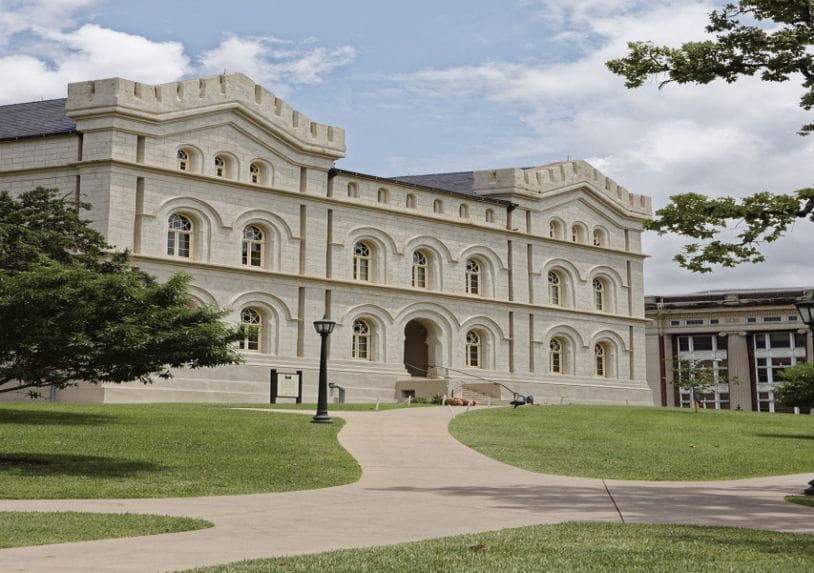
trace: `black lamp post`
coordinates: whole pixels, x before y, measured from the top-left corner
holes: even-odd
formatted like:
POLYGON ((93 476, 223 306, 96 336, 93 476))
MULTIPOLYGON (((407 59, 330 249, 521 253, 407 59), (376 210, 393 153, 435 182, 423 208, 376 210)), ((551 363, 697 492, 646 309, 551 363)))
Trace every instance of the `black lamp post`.
POLYGON ((327 399, 328 388, 327 377, 327 339, 333 330, 336 323, 327 319, 327 317, 313 322, 316 331, 321 337, 321 345, 320 364, 318 394, 317 411, 312 420, 313 423, 332 423, 332 419, 328 416, 327 399))
MULTIPOLYGON (((812 330, 812 336, 814 336, 814 298, 810 298, 808 299, 804 299, 797 302, 795 304, 803 322, 812 330)), ((810 496, 814 496, 814 478, 809 483, 811 487, 804 490, 805 495, 810 496)))

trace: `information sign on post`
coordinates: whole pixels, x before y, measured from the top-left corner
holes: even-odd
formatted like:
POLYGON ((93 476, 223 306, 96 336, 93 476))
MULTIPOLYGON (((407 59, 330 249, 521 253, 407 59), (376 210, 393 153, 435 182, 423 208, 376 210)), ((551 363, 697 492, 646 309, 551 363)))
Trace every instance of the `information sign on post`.
POLYGON ((276 404, 279 398, 293 398, 297 404, 302 403, 302 370, 284 372, 272 369, 270 373, 270 404, 276 404))

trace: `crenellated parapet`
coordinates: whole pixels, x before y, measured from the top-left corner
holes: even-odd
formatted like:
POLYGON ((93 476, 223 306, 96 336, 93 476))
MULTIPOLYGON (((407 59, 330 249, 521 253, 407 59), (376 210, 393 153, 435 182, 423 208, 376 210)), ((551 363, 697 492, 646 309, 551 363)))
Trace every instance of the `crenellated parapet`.
POLYGON ((67 116, 76 121, 101 114, 115 112, 138 116, 146 119, 164 121, 192 115, 205 111, 238 108, 268 124, 269 128, 306 151, 338 158, 345 155, 345 133, 343 129, 315 122, 243 74, 235 73, 155 85, 151 85, 120 78, 113 78, 68 84, 67 116))
POLYGON ((532 168, 511 168, 492 170, 475 171, 473 191, 479 195, 518 195, 533 198, 538 198, 548 193, 582 184, 587 184, 624 209, 648 218, 651 214, 651 198, 647 196, 631 193, 610 178, 604 175, 584 160, 557 162, 532 168))

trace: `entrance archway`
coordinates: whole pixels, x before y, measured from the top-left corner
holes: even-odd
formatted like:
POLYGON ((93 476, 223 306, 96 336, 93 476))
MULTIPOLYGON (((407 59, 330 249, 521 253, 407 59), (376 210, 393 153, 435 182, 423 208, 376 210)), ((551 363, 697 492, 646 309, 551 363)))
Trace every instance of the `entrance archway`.
POLYGON ((424 324, 417 320, 411 320, 406 325, 404 331, 404 366, 411 376, 416 377, 427 377, 429 362, 428 331, 424 324))

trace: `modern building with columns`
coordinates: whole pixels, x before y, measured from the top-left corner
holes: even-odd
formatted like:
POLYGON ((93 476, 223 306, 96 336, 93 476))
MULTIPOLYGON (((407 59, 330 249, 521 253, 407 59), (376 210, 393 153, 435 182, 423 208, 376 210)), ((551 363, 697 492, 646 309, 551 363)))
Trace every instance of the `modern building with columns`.
POLYGON ((705 408, 724 409, 737 409, 767 412, 775 412, 773 387, 779 381, 778 374, 785 367, 812 360, 812 341, 810 329, 801 320, 793 302, 814 296, 814 288, 714 291, 671 296, 648 296, 645 300, 647 318, 651 319, 647 328, 647 377, 657 402, 663 406, 692 407, 690 391, 678 390, 672 383, 674 367, 681 361, 691 361, 714 370, 714 376, 720 376, 721 383, 710 393, 695 397, 705 408))
POLYGON ((0 189, 18 193, 44 185, 75 195, 93 206, 88 216, 116 249, 130 249, 134 264, 163 279, 179 272, 191 274, 195 301, 229 309, 229 320, 249 324, 241 348, 244 364, 207 370, 176 370, 173 380, 151 384, 87 385, 55 393, 52 399, 115 402, 146 401, 268 401, 270 370, 303 371, 305 400, 315 398, 320 339, 311 323, 325 315, 338 323, 330 339, 329 379, 344 388, 348 401, 392 400, 467 390, 495 399, 510 389, 546 402, 653 404, 653 392, 646 379, 644 298, 642 283, 641 222, 651 214, 649 197, 630 193, 584 161, 564 161, 540 166, 387 178, 337 169, 335 162, 345 156, 344 130, 310 120, 246 76, 231 74, 152 86, 117 78, 69 84, 67 99, 0 106, 0 189))

